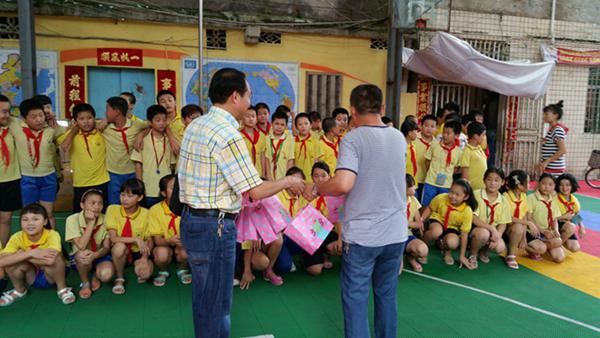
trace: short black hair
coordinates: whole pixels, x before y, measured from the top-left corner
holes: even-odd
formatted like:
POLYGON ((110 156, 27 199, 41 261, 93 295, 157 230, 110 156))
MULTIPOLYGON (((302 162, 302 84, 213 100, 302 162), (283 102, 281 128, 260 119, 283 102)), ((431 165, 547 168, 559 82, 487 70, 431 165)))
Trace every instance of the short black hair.
POLYGON ((489 175, 494 173, 496 174, 504 181, 505 179, 505 175, 504 171, 500 168, 492 166, 487 169, 484 174, 484 181, 488 176, 489 175))
POLYGON ((544 179, 547 178, 551 178, 554 183, 556 184, 556 181, 553 175, 549 173, 543 173, 539 178, 538 182, 540 182, 544 179))
POLYGON ((414 177, 410 174, 407 173, 406 176, 406 184, 407 188, 411 188, 411 187, 415 186, 416 182, 414 177))
POLYGON ((39 101, 32 98, 30 98, 22 101, 19 106, 20 113, 23 118, 26 118, 30 111, 38 109, 43 111, 43 105, 39 101))
POLYGON ((474 121, 473 121, 468 125, 467 130, 468 138, 471 138, 476 135, 482 135, 486 130, 486 128, 484 124, 474 121))
POLYGON ((299 168, 295 166, 294 166, 290 168, 286 171, 286 176, 290 176, 294 175, 299 174, 301 175, 302 179, 306 179, 306 178, 303 171, 299 168))
POLYGON ((421 120, 421 124, 425 124, 423 123, 428 120, 434 121, 437 125, 437 119, 433 114, 429 114, 424 116, 423 116, 421 120))
POLYGON ((308 114, 310 119, 311 123, 317 121, 321 121, 322 119, 321 114, 317 111, 313 111, 308 114))
POLYGON ((267 104, 263 102, 260 102, 256 104, 255 103, 254 107, 258 113, 259 108, 260 109, 266 109, 270 114, 270 109, 268 105, 267 104))
POLYGON ((41 105, 46 105, 50 104, 51 105, 52 103, 51 98, 46 95, 39 94, 34 96, 33 95, 33 99, 38 101, 41 105))
POLYGON ((127 102, 131 104, 136 104, 136 98, 134 94, 130 92, 123 92, 119 95, 121 96, 125 96, 129 99, 126 100, 130 102, 127 102))
POLYGON ((113 109, 119 111, 122 115, 126 116, 128 109, 128 104, 127 102, 124 98, 117 96, 109 98, 106 102, 113 109))
POLYGON ((275 110, 274 114, 279 113, 277 112, 289 113, 291 110, 288 106, 284 105, 279 105, 275 110))
POLYGON ((221 104, 226 103, 228 98, 235 92, 237 92, 241 95, 244 95, 248 90, 246 82, 246 75, 242 72, 233 68, 222 68, 215 73, 210 81, 209 90, 209 98, 213 104, 221 104))
POLYGON ((159 186, 160 192, 165 192, 167 189, 168 185, 170 181, 176 178, 176 175, 172 174, 169 174, 162 177, 159 182, 159 186))
MULTIPOLYGON (((40 203, 36 202, 25 206, 21 209, 20 215, 20 219, 22 219, 25 214, 31 214, 44 216, 42 217, 47 220, 49 219, 47 211, 40 203)), ((44 226, 44 228, 49 230, 53 228, 52 227, 48 221, 44 226)))
POLYGON ((324 170, 329 175, 331 175, 330 167, 326 163, 322 161, 319 161, 314 163, 312 168, 311 171, 311 175, 313 175, 315 170, 318 169, 324 170))
POLYGON ((199 114, 201 115, 205 114, 204 113, 203 109, 198 105, 194 104, 187 104, 189 105, 185 105, 181 110, 181 117, 184 118, 188 117, 192 115, 197 112, 201 113, 199 114))
POLYGON ((0 94, 0 102, 9 102, 10 104, 10 100, 7 96, 0 94))
POLYGON ((297 115, 296 114, 295 120, 295 124, 296 126, 300 118, 305 118, 309 120, 309 124, 311 121, 309 115, 306 113, 301 113, 297 115))
POLYGON ((460 117, 461 124, 462 126, 466 126, 470 124, 470 123, 474 121, 474 118, 472 116, 468 115, 464 115, 460 117))
POLYGON ((147 108, 147 121, 152 121, 155 116, 162 114, 166 116, 167 115, 167 111, 166 110, 163 106, 156 104, 154 105, 152 105, 147 108))
POLYGON ((127 180, 122 184, 120 188, 120 192, 129 192, 132 194, 145 197, 145 187, 144 182, 136 178, 132 178, 127 180))
POLYGON ((336 107, 332 112, 332 117, 335 118, 339 115, 342 114, 346 115, 349 117, 350 115, 347 109, 346 109, 342 107, 336 107))
POLYGON ((558 120, 560 120, 562 118, 563 114, 563 100, 560 100, 560 101, 554 104, 551 104, 543 108, 543 112, 549 112, 554 113, 558 115, 558 120))
POLYGON ((444 125, 444 129, 452 129, 455 134, 458 135, 461 133, 461 126, 459 122, 454 120, 452 120, 450 121, 445 123, 444 125))
POLYGON ((277 119, 284 119, 286 124, 287 124, 289 118, 286 112, 281 111, 277 111, 273 113, 271 117, 271 122, 275 121, 277 119))
POLYGON ((471 109, 469 112, 469 116, 471 116, 471 118, 475 119, 476 116, 480 116, 485 117, 485 116, 484 112, 478 109, 471 109))
POLYGON ((326 117, 328 118, 323 119, 322 124, 322 129, 325 134, 332 130, 332 129, 336 127, 337 123, 337 122, 334 118, 330 117, 326 117))
POLYGON ((560 194, 560 190, 559 186, 561 181, 563 180, 567 180, 570 182, 571 186, 571 194, 576 193, 579 189, 579 184, 575 176, 569 173, 564 173, 557 178, 556 181, 555 191, 560 194))
POLYGON ((442 108, 438 108, 436 111, 435 116, 438 118, 442 118, 444 116, 445 112, 446 111, 442 108))
POLYGON ((92 105, 91 105, 87 103, 79 103, 74 106, 73 109, 72 115, 74 120, 76 120, 79 114, 86 111, 91 113, 94 118, 96 117, 96 113, 92 105))
POLYGON ((382 91, 376 86, 372 84, 365 84, 355 87, 352 91, 350 97, 350 102, 351 106, 355 108, 357 113, 362 115, 367 114, 380 114, 382 105, 382 91))
POLYGON ((405 120, 402 124, 400 130, 405 137, 407 136, 409 132, 418 130, 420 128, 419 127, 415 121, 408 119, 410 120, 405 120))
POLYGON ((157 93, 156 98, 156 102, 158 102, 160 97, 164 95, 168 95, 172 96, 175 101, 176 99, 176 98, 173 92, 169 90, 161 90, 157 93))
POLYGON ((382 116, 381 119, 384 124, 392 123, 393 122, 392 119, 387 116, 382 116))
POLYGON ((447 115, 446 116, 444 119, 444 123, 446 123, 450 121, 456 121, 460 124, 462 121, 462 119, 460 115, 456 113, 451 113, 447 115))
POLYGON ((451 112, 458 113, 460 112, 460 105, 457 103, 453 101, 448 101, 443 107, 444 110, 447 110, 451 112))

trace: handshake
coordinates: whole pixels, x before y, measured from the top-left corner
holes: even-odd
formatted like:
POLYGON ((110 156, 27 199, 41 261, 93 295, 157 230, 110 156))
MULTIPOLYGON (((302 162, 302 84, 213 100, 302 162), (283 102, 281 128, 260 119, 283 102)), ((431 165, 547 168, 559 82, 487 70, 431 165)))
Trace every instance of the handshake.
POLYGON ((292 175, 284 177, 282 180, 285 184, 285 189, 289 189, 292 194, 296 196, 302 195, 309 202, 313 200, 318 196, 316 187, 314 183, 307 183, 301 178, 297 176, 292 175))

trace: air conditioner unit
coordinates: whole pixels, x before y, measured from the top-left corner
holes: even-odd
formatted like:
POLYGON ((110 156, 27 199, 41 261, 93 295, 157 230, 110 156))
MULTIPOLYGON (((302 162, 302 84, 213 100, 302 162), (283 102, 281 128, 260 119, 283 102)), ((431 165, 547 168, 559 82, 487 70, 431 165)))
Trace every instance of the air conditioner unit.
POLYGON ((247 26, 245 30, 245 44, 254 45, 259 43, 259 40, 261 32, 261 28, 258 26, 247 26))

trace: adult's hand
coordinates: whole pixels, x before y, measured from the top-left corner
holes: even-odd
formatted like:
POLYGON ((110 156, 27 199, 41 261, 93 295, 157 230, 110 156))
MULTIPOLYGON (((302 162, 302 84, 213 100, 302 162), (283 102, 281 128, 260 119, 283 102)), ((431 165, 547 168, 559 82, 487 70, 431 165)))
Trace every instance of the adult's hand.
POLYGON ((294 195, 301 195, 303 192, 305 188, 305 184, 304 180, 295 176, 288 176, 284 179, 286 179, 288 188, 292 193, 294 195))

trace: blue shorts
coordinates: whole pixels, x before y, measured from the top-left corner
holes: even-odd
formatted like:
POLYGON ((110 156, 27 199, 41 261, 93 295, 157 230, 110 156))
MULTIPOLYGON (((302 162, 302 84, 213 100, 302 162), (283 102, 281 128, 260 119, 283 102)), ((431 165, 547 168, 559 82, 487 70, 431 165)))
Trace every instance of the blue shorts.
POLYGON ((409 235, 407 241, 405 243, 405 247, 408 246, 409 243, 414 240, 418 238, 417 237, 413 235, 409 235))
POLYGON ((41 201, 44 202, 55 202, 57 197, 58 185, 57 177, 56 173, 52 173, 43 177, 22 176, 20 184, 21 184, 21 193, 23 205, 27 205, 32 203, 41 201))
POLYGON ((36 268, 35 276, 35 280, 31 286, 34 288, 42 289, 46 289, 55 288, 55 283, 50 283, 47 279, 45 273, 42 269, 36 268))
POLYGON ((135 173, 125 174, 117 174, 109 172, 110 181, 108 183, 108 205, 116 204, 120 204, 120 189, 124 182, 132 178, 136 178, 135 173))
MULTIPOLYGON (((112 256, 109 254, 95 260, 92 264, 92 269, 95 269, 98 264, 105 262, 112 262, 112 256)), ((69 263, 71 267, 72 267, 74 271, 77 271, 77 268, 75 259, 75 255, 71 255, 70 258, 69 263)))
POLYGON ((424 206, 428 206, 430 203, 437 195, 449 192, 449 188, 438 187, 425 183, 423 186, 423 190, 421 204, 424 206))

